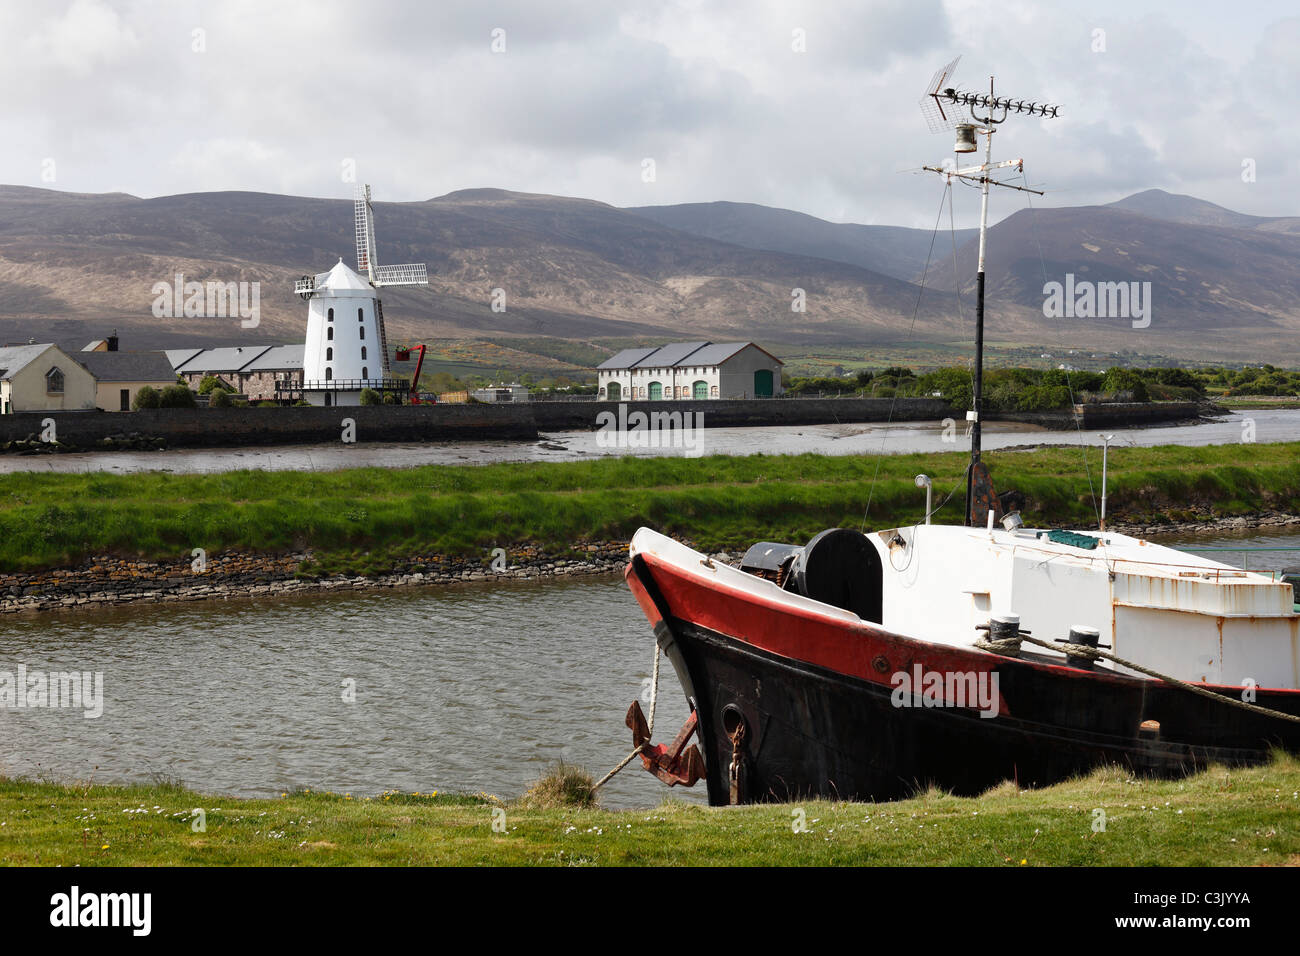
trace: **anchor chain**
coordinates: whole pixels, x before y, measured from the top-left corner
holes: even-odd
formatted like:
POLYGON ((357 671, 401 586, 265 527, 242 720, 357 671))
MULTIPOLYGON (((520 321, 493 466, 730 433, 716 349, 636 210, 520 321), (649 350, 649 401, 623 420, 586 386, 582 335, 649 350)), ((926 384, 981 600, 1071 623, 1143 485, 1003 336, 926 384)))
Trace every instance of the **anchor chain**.
POLYGON ((740 804, 743 798, 743 785, 742 781, 743 741, 745 733, 745 722, 739 721, 734 731, 728 735, 732 744, 732 756, 728 771, 730 788, 729 798, 731 806, 740 804))

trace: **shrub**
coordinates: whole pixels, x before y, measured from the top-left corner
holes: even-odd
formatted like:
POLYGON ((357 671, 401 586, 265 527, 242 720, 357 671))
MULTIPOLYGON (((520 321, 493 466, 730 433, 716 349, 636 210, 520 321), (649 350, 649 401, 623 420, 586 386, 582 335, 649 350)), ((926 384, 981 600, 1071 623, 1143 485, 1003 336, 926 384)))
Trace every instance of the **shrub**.
POLYGON ((146 385, 139 389, 132 403, 132 408, 136 410, 147 409, 155 409, 160 407, 160 395, 159 391, 151 386, 146 385))
POLYGON ((214 408, 229 408, 233 405, 230 394, 225 389, 217 388, 210 391, 209 402, 209 407, 214 408))
POLYGON ((382 399, 379 392, 370 388, 363 388, 360 394, 360 405, 376 405, 381 404, 382 399))
POLYGON ((396 405, 400 404, 400 400, 397 394, 392 392, 384 393, 382 402, 386 405, 396 405))
POLYGON ((166 408, 195 408, 197 404, 193 393, 188 387, 177 384, 166 387, 160 395, 159 407, 166 408))
POLYGON ((198 387, 198 394, 203 395, 209 394, 216 388, 225 388, 220 379, 213 375, 206 375, 201 381, 198 387))

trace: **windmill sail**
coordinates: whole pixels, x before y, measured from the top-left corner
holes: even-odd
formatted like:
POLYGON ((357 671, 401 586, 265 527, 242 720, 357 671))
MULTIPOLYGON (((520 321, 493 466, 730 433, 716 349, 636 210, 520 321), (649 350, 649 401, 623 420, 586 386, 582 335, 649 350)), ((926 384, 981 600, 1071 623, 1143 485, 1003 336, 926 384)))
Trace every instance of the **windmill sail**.
POLYGON ((373 278, 373 284, 377 286, 412 285, 427 285, 428 281, 426 264, 422 263, 409 263, 411 264, 376 266, 373 278))
POLYGON ((375 278, 375 267, 376 263, 373 221, 373 213, 370 196, 370 186, 366 184, 358 189, 354 203, 354 211, 358 272, 368 277, 372 282, 375 278))
MULTIPOLYGON (((414 263, 380 266, 377 261, 373 211, 369 183, 358 188, 354 205, 358 271, 366 276, 373 287, 428 285, 427 267, 425 263, 414 263)), ((376 296, 376 313, 383 369, 386 375, 390 367, 381 300, 376 296)))

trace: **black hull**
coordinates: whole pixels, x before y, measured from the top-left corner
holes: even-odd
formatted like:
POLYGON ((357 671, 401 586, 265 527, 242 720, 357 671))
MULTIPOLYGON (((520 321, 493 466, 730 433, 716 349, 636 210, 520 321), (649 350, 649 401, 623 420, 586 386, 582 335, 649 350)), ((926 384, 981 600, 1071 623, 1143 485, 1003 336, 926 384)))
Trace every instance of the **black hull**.
MULTIPOLYGON (((1044 787, 1112 763, 1142 776, 1178 777, 1213 764, 1246 765, 1267 761, 1271 747, 1300 751, 1300 728, 1210 700, 1180 689, 1141 680, 1090 679, 1068 668, 1045 669, 1009 659, 998 669, 1002 695, 1014 704, 1014 716, 981 717, 977 711, 950 707, 894 706, 890 687, 779 656, 683 620, 668 618, 673 661, 697 711, 711 805, 731 803, 729 769, 734 750, 723 726, 728 708, 745 720, 740 802, 788 801, 809 797, 880 801, 904 798, 933 785, 961 796, 974 796, 1009 779, 1021 787, 1044 787), (1158 719, 1159 731, 1139 732, 1140 723, 1158 719)), ((1282 709, 1295 709, 1294 694, 1271 700, 1262 695, 1258 703, 1282 709)))

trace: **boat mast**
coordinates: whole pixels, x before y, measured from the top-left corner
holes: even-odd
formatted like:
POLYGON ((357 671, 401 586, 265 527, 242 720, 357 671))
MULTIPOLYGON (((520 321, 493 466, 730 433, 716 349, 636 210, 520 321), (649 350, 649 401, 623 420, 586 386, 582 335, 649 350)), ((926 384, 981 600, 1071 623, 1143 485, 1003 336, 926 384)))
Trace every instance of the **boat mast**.
MULTIPOLYGON (((981 209, 979 231, 978 264, 976 282, 976 328, 972 410, 967 414, 971 421, 971 457, 967 472, 965 504, 965 524, 971 525, 975 465, 979 462, 981 455, 983 353, 984 323, 986 240, 990 178, 985 174, 981 178, 981 209)), ((994 129, 991 121, 985 131, 985 155, 984 170, 989 169, 991 162, 991 142, 994 129)), ((990 78, 990 96, 993 90, 992 78, 990 78)))
POLYGON ((980 183, 981 203, 976 290, 976 327, 972 409, 967 412, 967 420, 971 422, 971 456, 966 478, 966 502, 964 524, 972 524, 975 471, 981 457, 982 395, 986 266, 986 243, 989 191, 990 184, 1041 195, 1042 191, 999 181, 990 175, 994 169, 1013 167, 1023 173, 1023 159, 1017 159, 993 163, 991 159, 991 140, 996 129, 1013 111, 1051 119, 1057 116, 1060 107, 995 96, 992 76, 987 94, 966 93, 943 85, 955 72, 960 56, 935 74, 921 101, 922 110, 930 124, 931 130, 953 129, 957 132, 954 152, 959 155, 977 151, 976 134, 985 136, 985 156, 983 164, 962 168, 926 166, 922 168, 943 175, 949 184, 955 178, 980 183), (972 121, 963 120, 959 107, 968 107, 972 121), (976 108, 982 108, 986 114, 979 115, 976 108))

